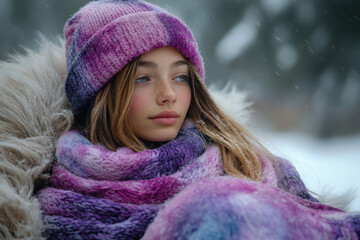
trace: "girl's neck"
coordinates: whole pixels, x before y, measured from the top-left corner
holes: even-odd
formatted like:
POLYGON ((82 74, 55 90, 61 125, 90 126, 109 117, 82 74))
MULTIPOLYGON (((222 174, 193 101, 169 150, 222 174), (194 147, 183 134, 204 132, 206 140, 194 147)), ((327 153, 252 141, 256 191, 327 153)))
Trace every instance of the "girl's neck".
POLYGON ((159 147, 165 144, 166 143, 168 142, 157 142, 149 141, 142 139, 140 139, 146 147, 148 149, 154 149, 159 147))

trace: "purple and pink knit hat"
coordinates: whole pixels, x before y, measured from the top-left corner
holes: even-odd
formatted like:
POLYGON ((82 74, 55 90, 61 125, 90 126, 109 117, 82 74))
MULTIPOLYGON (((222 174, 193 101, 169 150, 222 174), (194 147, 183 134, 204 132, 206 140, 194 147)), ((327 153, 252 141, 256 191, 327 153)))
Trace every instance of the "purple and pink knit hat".
POLYGON ((65 85, 65 91, 75 113, 80 113, 84 107, 108 81, 122 69, 125 65, 146 52, 159 47, 170 46, 178 50, 195 65, 201 77, 204 78, 204 67, 202 58, 199 52, 197 44, 191 32, 184 22, 157 6, 141 0, 103 0, 101 1, 93 1, 84 6, 71 18, 67 21, 64 27, 64 33, 66 40, 66 53, 68 73, 65 85))

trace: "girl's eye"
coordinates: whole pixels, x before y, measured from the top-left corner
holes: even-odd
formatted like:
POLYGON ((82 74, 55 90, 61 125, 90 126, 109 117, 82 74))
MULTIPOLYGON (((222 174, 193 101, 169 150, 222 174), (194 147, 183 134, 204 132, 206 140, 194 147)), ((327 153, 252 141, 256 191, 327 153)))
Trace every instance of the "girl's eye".
POLYGON ((141 76, 141 77, 136 78, 135 82, 138 83, 143 83, 149 81, 149 77, 145 76, 141 76))
POLYGON ((176 81, 183 82, 188 80, 188 76, 186 75, 182 75, 178 76, 174 78, 176 81))

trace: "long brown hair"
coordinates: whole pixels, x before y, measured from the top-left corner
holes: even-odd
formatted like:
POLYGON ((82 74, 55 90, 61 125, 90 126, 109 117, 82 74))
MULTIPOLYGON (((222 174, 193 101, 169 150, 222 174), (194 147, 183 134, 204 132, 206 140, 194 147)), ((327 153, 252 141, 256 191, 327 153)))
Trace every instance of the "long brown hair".
POLYGON ((222 157, 224 168, 227 174, 243 178, 247 178, 257 181, 261 180, 262 167, 259 158, 260 155, 267 155, 271 160, 273 159, 271 154, 247 129, 234 119, 223 112, 214 101, 207 90, 195 67, 191 62, 189 64, 192 94, 192 103, 189 110, 189 115, 196 125, 203 133, 214 141, 219 147, 222 157))
POLYGON ((93 144, 100 143, 109 149, 113 151, 120 147, 124 146, 128 147, 137 152, 145 149, 144 145, 135 135, 131 130, 129 122, 127 118, 131 103, 131 98, 134 87, 134 81, 137 67, 139 62, 139 58, 137 58, 128 64, 98 92, 96 96, 89 105, 87 113, 85 116, 84 133, 93 144))
MULTIPOLYGON (((192 97, 188 115, 193 120, 197 127, 219 147, 222 157, 225 171, 230 175, 260 181, 262 169, 259 154, 267 154, 271 159, 271 154, 259 142, 256 138, 252 136, 246 128, 226 114, 218 107, 208 92, 197 71, 195 66, 190 62, 188 62, 190 76, 189 81, 192 93, 192 97)), ((119 147, 126 146, 137 152, 147 149, 144 144, 139 138, 137 138, 131 130, 127 117, 131 103, 131 98, 134 87, 134 81, 137 67, 139 62, 139 57, 124 67, 121 71, 100 90, 89 106, 88 113, 85 117, 84 133, 90 140, 93 144, 100 143, 114 152, 119 147)))

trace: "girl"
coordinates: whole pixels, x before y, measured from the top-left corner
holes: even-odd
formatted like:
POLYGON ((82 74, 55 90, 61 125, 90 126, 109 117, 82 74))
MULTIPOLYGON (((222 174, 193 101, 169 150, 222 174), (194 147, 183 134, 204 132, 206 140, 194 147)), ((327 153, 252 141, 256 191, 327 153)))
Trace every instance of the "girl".
POLYGON ((41 190, 36 196, 41 206, 45 226, 44 237, 51 239, 282 239, 358 239, 360 232, 360 216, 345 213, 340 210, 320 203, 310 195, 296 171, 289 162, 271 155, 243 126, 221 111, 211 98, 204 83, 204 66, 196 43, 190 31, 183 22, 157 6, 138 0, 104 0, 91 2, 79 10, 65 25, 67 72, 65 91, 75 117, 73 129, 64 133, 57 141, 56 160, 51 173, 51 185, 41 190))

